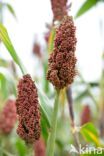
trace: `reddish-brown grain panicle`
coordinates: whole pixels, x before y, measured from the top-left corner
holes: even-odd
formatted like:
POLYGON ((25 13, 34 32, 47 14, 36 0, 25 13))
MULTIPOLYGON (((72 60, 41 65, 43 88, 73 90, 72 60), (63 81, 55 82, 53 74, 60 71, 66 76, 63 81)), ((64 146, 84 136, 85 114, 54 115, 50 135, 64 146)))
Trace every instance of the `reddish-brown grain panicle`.
POLYGON ((33 48, 33 53, 40 58, 42 57, 41 48, 39 44, 40 43, 34 43, 33 48))
POLYGON ((50 32, 51 31, 49 31, 45 33, 44 38, 47 44, 49 42, 50 32))
POLYGON ((41 137, 39 140, 35 142, 34 146, 34 150, 35 156, 46 156, 46 147, 43 139, 41 137))
POLYGON ((40 135, 40 114, 38 98, 37 90, 35 85, 30 76, 28 74, 22 77, 24 78, 19 81, 18 90, 18 96, 16 102, 17 112, 19 116, 19 124, 17 130, 18 135, 28 143, 33 143, 34 141, 39 139, 40 135))
POLYGON ((76 46, 75 28, 74 23, 72 17, 66 16, 60 25, 57 29, 56 31, 56 35, 54 43, 54 47, 53 51, 50 56, 49 61, 49 69, 47 75, 47 80, 48 80, 58 89, 62 89, 67 86, 71 84, 73 81, 76 74, 76 68, 75 70, 76 60, 75 54, 76 46))
POLYGON ((84 107, 82 111, 81 118, 81 125, 85 124, 89 122, 90 122, 92 117, 91 116, 91 111, 89 105, 88 105, 84 106, 84 107))
POLYGON ((61 21, 66 14, 67 16, 67 0, 51 0, 51 4, 54 17, 54 22, 56 20, 61 21))
POLYGON ((17 114, 16 115, 16 110, 15 101, 11 100, 8 100, 1 113, 0 114, 0 132, 4 134, 9 134, 12 130, 13 129, 16 122, 17 114))

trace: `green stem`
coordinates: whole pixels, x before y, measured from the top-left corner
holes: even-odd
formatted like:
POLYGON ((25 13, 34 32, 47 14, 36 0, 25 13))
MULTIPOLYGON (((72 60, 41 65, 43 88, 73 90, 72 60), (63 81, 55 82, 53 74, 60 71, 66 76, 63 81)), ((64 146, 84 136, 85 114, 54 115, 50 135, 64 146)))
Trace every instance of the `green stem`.
POLYGON ((58 109, 59 95, 59 91, 56 92, 56 97, 54 105, 53 114, 52 115, 51 128, 48 140, 47 147, 47 151, 46 155, 49 156, 53 156, 54 154, 55 141, 56 135, 57 121, 58 113, 58 109))
POLYGON ((101 79, 99 83, 100 93, 99 104, 99 108, 100 120, 99 121, 100 125, 99 123, 100 127, 100 133, 101 137, 104 137, 104 120, 103 115, 104 117, 103 113, 104 115, 104 69, 103 65, 104 59, 104 55, 103 53, 102 60, 102 72, 101 79))
POLYGON ((44 69, 43 73, 44 71, 43 75, 44 73, 44 89, 45 93, 49 94, 48 93, 49 89, 49 83, 46 79, 46 75, 48 67, 48 63, 46 59, 43 63, 43 68, 44 66, 43 70, 44 69))

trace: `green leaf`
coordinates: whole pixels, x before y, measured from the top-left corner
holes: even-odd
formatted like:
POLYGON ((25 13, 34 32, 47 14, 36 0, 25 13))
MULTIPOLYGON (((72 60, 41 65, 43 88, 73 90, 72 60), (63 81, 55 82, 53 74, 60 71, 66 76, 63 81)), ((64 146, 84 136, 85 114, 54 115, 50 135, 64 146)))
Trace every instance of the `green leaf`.
POLYGON ((88 123, 84 125, 83 125, 80 130, 80 132, 87 142, 93 143, 97 146, 101 145, 100 144, 98 132, 97 132, 95 127, 92 123, 88 123))
POLYGON ((4 4, 8 9, 12 15, 16 18, 16 15, 14 10, 12 6, 8 3, 4 3, 4 4))
POLYGON ((15 83, 13 77, 8 74, 10 73, 6 73, 2 71, 2 74, 0 71, 0 96, 4 98, 2 99, 6 99, 10 96, 8 95, 12 95, 12 94, 16 96, 16 88, 15 83))
POLYGON ((24 142, 25 141, 20 140, 22 139, 18 139, 17 138, 16 143, 15 145, 19 156, 25 156, 27 152, 26 148, 27 150, 27 148, 24 142))
POLYGON ((47 121, 47 125, 49 128, 51 124, 52 110, 51 105, 49 99, 47 97, 38 86, 37 89, 38 87, 38 91, 40 102, 41 110, 42 114, 45 119, 46 123, 47 121))
POLYGON ((0 2, 0 8, 3 9, 4 7, 8 7, 7 8, 14 17, 16 18, 16 15, 14 10, 12 6, 8 3, 6 3, 0 2))
POLYGON ((3 67, 8 67, 9 66, 9 62, 1 58, 0 59, 0 66, 3 67))
POLYGON ((92 88, 95 87, 99 87, 99 83, 97 82, 91 82, 89 83, 88 83, 92 88))
POLYGON ((12 77, 8 78, 8 92, 12 94, 16 97, 17 96, 16 85, 14 79, 15 78, 10 78, 12 77))
POLYGON ((45 142, 47 142, 48 136, 48 132, 49 130, 45 119, 42 115, 41 122, 41 129, 42 135, 44 138, 45 142))
POLYGON ((46 60, 43 65, 43 84, 45 93, 48 94, 49 92, 49 83, 46 78, 47 71, 48 67, 48 63, 47 60, 46 60))
POLYGON ((78 11, 75 17, 76 18, 80 17, 82 15, 92 8, 94 6, 100 1, 98 0, 86 0, 84 4, 82 6, 78 11))
POLYGON ((0 38, 7 49, 9 53, 12 57, 14 61, 18 64, 23 74, 27 73, 26 72, 22 63, 21 62, 21 61, 16 52, 9 37, 8 33, 5 27, 1 24, 0 25, 0 38))
POLYGON ((7 86, 7 82, 5 77, 1 72, 0 74, 0 93, 1 91, 0 95, 4 98, 3 99, 7 98, 8 94, 7 86))

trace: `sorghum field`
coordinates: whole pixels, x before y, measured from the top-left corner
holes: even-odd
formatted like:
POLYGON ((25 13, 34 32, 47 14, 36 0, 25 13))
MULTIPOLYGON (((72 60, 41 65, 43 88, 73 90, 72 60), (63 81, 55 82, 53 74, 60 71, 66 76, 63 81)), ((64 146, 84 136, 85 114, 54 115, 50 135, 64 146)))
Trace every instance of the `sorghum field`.
POLYGON ((85 156, 95 156, 99 155, 104 156, 104 0, 41 0, 35 1, 37 0, 20 0, 0 0, 0 156, 85 156))

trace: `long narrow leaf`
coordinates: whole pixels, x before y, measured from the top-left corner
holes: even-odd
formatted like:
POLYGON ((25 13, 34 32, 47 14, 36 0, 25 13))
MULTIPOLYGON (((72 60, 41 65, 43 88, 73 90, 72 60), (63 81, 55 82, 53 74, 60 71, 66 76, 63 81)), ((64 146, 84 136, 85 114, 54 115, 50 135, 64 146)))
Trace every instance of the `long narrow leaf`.
POLYGON ((98 0, 86 0, 85 2, 78 11, 75 17, 76 18, 80 17, 82 15, 92 8, 94 6, 100 1, 98 0))
POLYGON ((76 97, 75 98, 75 102, 79 102, 84 98, 88 96, 89 96, 89 94, 87 90, 88 89, 84 90, 83 92, 79 93, 80 94, 76 97))
POLYGON ((83 125, 80 130, 80 132, 87 142, 93 143, 97 146, 101 145, 100 144, 98 132, 97 133, 96 129, 92 123, 88 123, 84 125, 83 125))
POLYGON ((10 5, 12 4, 1 2, 0 3, 0 7, 2 8, 7 7, 7 8, 12 15, 16 18, 16 15, 14 10, 12 6, 10 5))
POLYGON ((0 95, 4 98, 3 99, 7 98, 8 94, 7 83, 7 81, 3 73, 0 72, 0 91, 2 95, 0 95))
POLYGON ((16 15, 14 10, 12 6, 8 3, 4 3, 4 4, 8 9, 11 14, 16 18, 16 15))
POLYGON ((43 114, 44 116, 45 114, 46 121, 48 125, 49 128, 51 124, 52 111, 52 108, 51 108, 49 99, 47 97, 41 90, 41 88, 40 90, 38 86, 38 92, 40 100, 41 110, 43 114))
POLYGON ((23 65, 22 64, 20 59, 16 53, 16 52, 9 37, 8 33, 5 27, 1 24, 0 25, 0 38, 4 44, 7 49, 9 53, 12 57, 14 61, 18 64, 23 74, 24 74, 24 72, 25 70, 23 65))
MULTIPOLYGON (((15 62, 17 63, 21 70, 23 74, 25 74, 27 73, 23 71, 26 71, 24 70, 24 66, 22 65, 21 61, 16 52, 9 37, 8 33, 5 27, 1 24, 0 25, 0 38, 3 42, 9 53, 12 57, 15 62)), ((40 101, 40 104, 42 105, 40 105, 43 117, 45 118, 48 124, 48 128, 49 127, 51 119, 51 112, 52 112, 49 106, 49 102, 50 103, 46 95, 41 91, 40 90, 38 87, 37 85, 37 87, 39 91, 39 95, 41 103, 40 101)))
POLYGON ((0 90, 1 94, 0 95, 5 98, 9 98, 7 97, 10 96, 12 93, 15 97, 16 95, 16 89, 15 82, 12 76, 11 75, 10 76, 8 72, 6 73, 2 71, 1 73, 0 71, 0 90))

